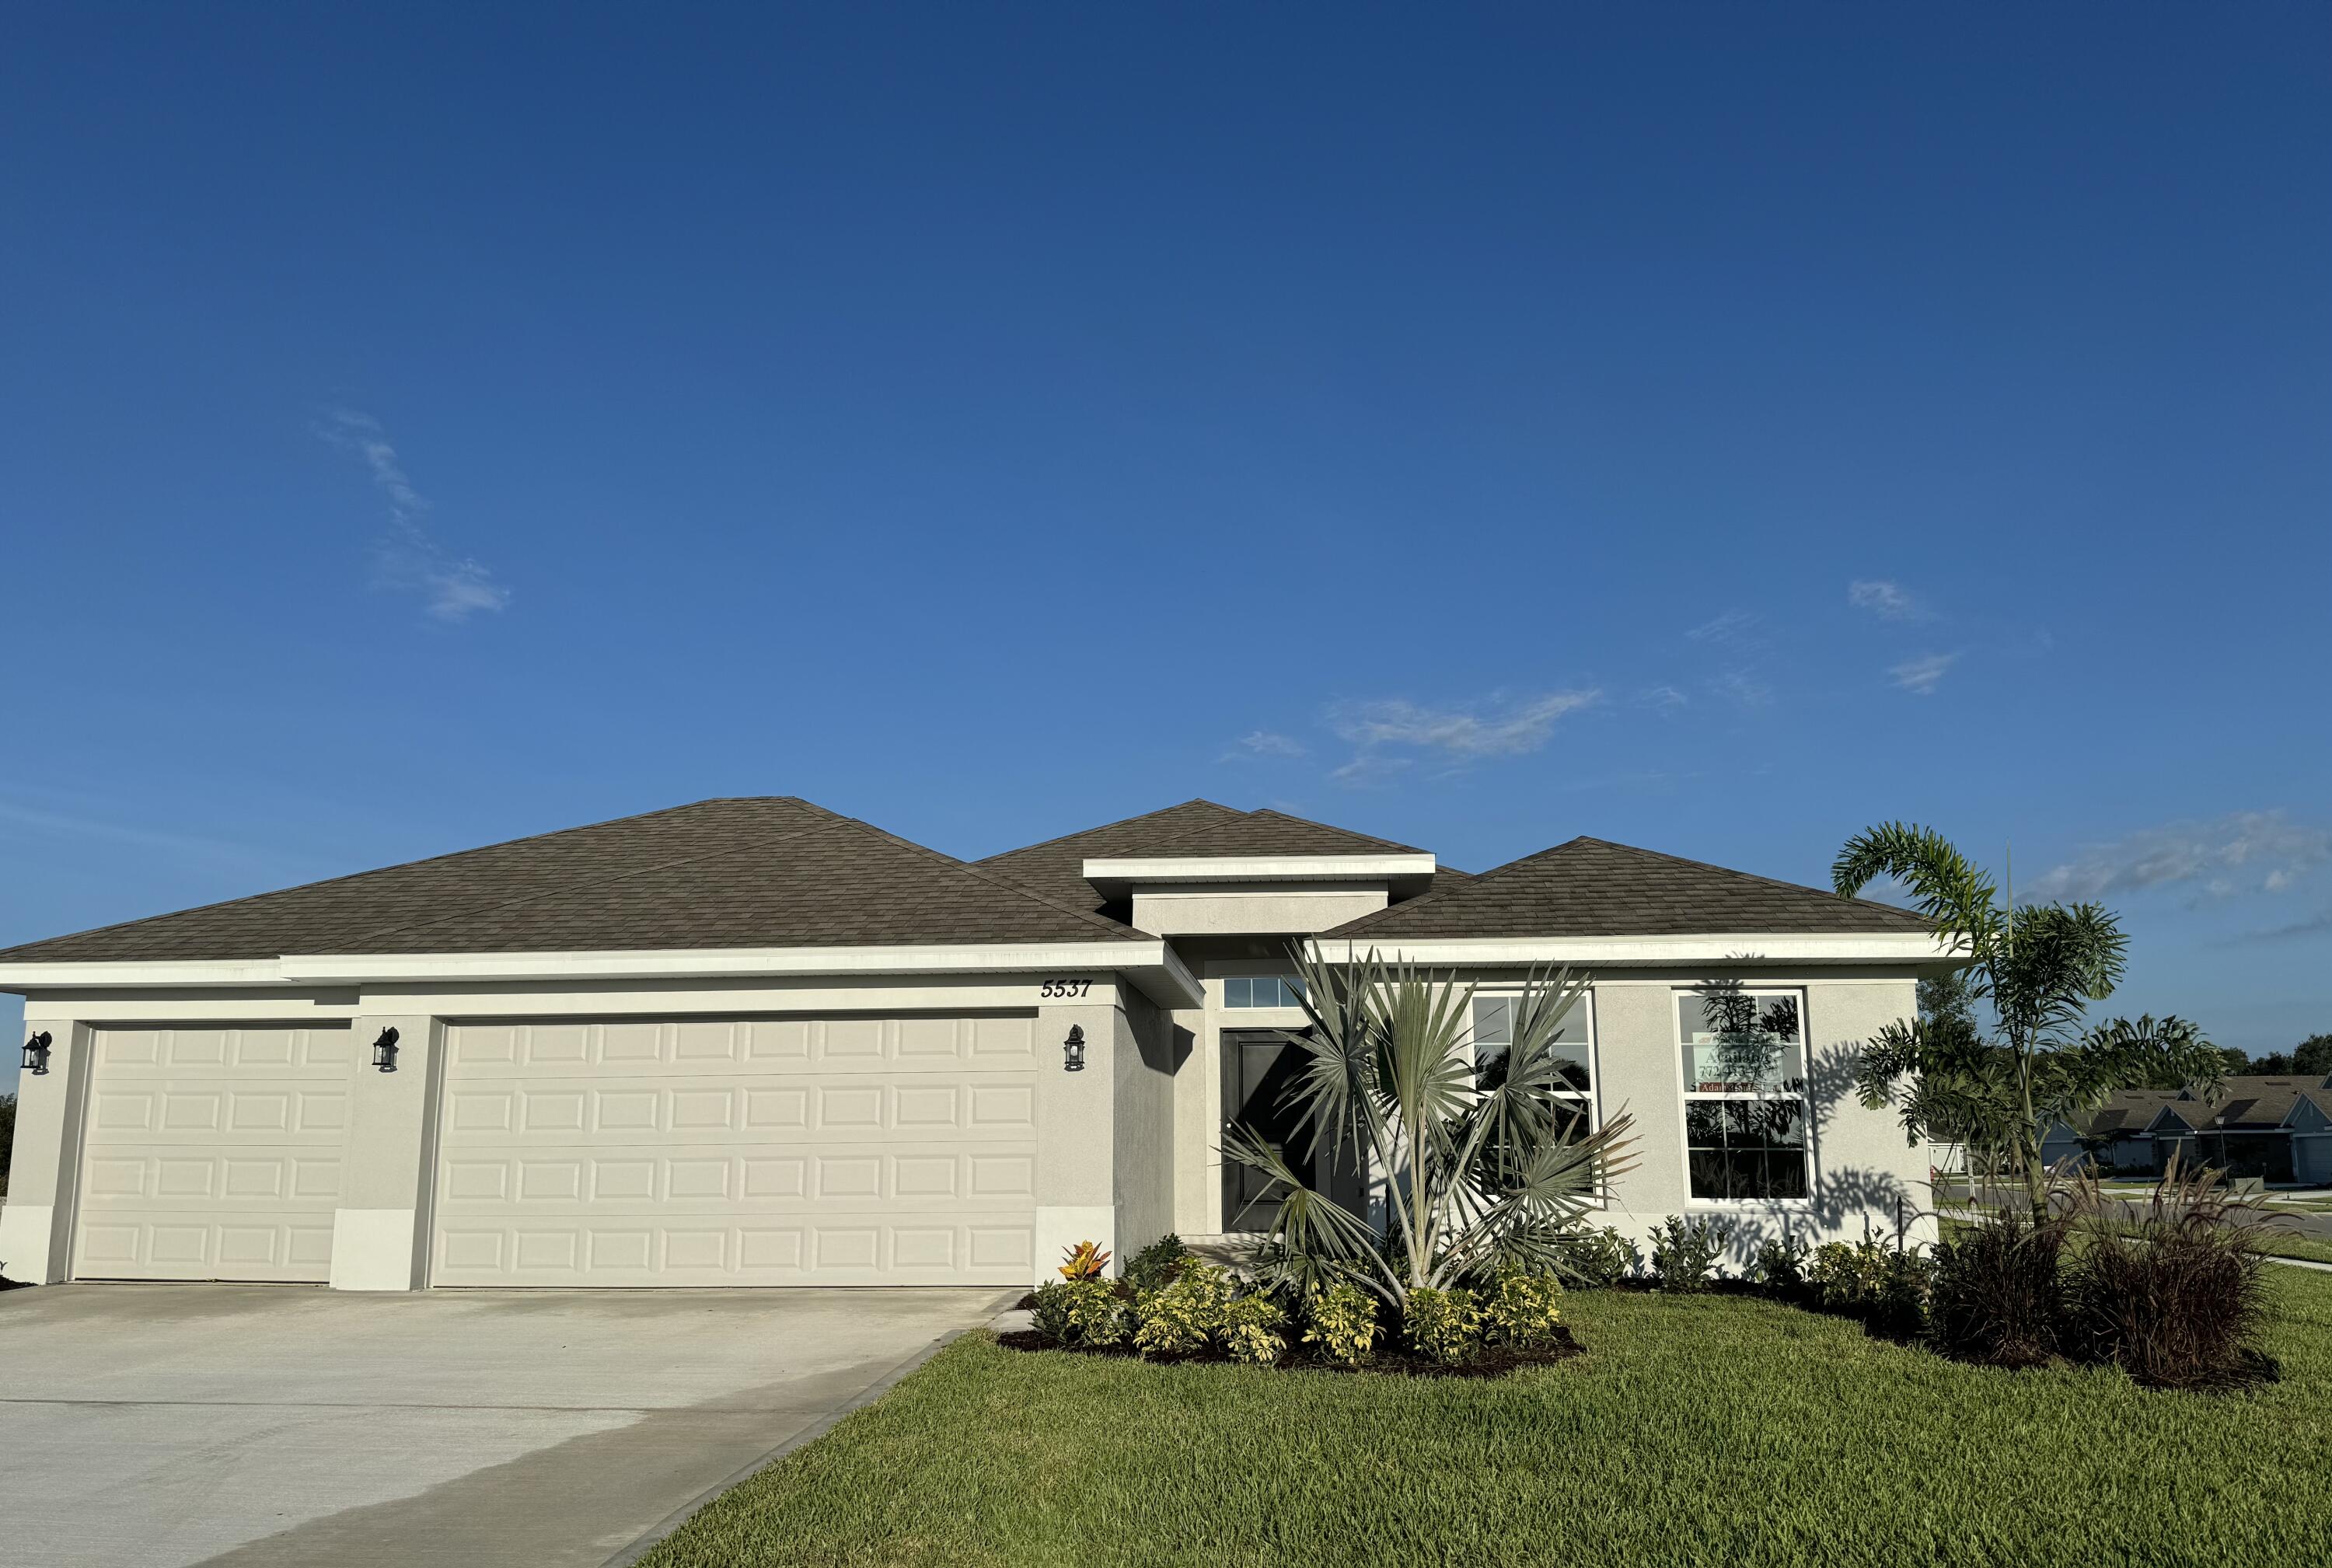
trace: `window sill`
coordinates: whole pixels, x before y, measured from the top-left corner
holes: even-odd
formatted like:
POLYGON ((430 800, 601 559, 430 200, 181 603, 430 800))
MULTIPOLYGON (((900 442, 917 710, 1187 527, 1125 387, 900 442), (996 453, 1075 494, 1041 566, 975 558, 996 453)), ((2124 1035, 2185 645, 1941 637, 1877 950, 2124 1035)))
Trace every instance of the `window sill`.
POLYGON ((1817 1206, 1811 1198, 1763 1200, 1715 1200, 1694 1198, 1687 1200, 1687 1211, 1781 1213, 1812 1213, 1817 1206))

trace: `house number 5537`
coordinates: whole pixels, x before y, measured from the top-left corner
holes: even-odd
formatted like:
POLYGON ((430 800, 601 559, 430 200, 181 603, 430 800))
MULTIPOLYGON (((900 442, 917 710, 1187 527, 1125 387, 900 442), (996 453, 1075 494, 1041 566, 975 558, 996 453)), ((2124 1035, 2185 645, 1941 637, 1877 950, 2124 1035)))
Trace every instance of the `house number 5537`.
POLYGON ((1047 980, 1043 982, 1040 989, 1040 997, 1047 999, 1063 998, 1084 998, 1089 995, 1091 980, 1047 980))

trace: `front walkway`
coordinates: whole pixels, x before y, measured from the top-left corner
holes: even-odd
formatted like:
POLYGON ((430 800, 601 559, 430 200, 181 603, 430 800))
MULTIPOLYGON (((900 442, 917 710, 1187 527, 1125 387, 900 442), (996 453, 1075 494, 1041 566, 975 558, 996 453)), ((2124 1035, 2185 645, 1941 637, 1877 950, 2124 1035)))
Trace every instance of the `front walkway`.
POLYGON ((952 1333, 982 1323, 1017 1294, 989 1290, 507 1291, 366 1296, 294 1286, 83 1285, 0 1293, 0 1560, 53 1568, 177 1568, 204 1562, 242 1565, 502 1563, 597 1568, 789 1443, 815 1434, 952 1333))

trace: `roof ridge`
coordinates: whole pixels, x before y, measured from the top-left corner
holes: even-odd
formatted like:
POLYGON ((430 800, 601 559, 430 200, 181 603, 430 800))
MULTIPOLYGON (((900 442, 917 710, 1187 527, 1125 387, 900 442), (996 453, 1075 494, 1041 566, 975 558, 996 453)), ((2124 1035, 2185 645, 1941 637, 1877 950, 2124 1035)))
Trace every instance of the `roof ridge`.
POLYGON ((906 839, 863 820, 834 815, 836 822, 853 827, 894 845, 941 861, 951 868, 967 874, 999 890, 1042 904, 1050 909, 1075 916, 1081 921, 1109 932, 1113 935, 1141 934, 1133 927, 1059 901, 1016 881, 912 840, 906 839))
POLYGON ((982 864, 1065 843, 1070 840, 1157 817, 1194 805, 1202 805, 1230 813, 1236 817, 1247 817, 1254 814, 1200 797, 1194 797, 1190 799, 1008 849, 965 864, 982 864))
POLYGON ((163 920, 170 920, 437 863, 623 823, 663 817, 704 806, 745 801, 782 801, 823 811, 798 796, 711 798, 494 842, 294 884, 219 900, 159 914, 146 915, 42 938, 29 943, 11 944, 9 949, 98 936, 163 920))
POLYGON ((719 849, 635 867, 612 875, 588 880, 571 880, 531 894, 465 906, 427 920, 407 922, 380 929, 379 935, 384 938, 396 933, 422 932, 448 922, 521 907, 549 898, 570 894, 579 890, 602 887, 684 865, 725 858, 813 832, 830 824, 815 822, 790 830, 719 849))
POLYGON ((1795 893, 1808 893, 1924 922, 1927 919, 1917 912, 1870 899, 1839 894, 1831 891, 1654 850, 1583 834, 1553 848, 1565 848, 1579 843, 1590 843, 1665 860, 1672 863, 1753 881, 1795 893))

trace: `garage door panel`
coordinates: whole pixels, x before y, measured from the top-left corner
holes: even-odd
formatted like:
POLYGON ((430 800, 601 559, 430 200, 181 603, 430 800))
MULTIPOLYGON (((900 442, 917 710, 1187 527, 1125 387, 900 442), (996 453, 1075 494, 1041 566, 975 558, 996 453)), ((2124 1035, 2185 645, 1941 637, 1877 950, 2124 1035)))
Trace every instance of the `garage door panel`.
POLYGON ((345 1027, 207 1027, 96 1030, 72 1272, 80 1277, 323 1281, 329 1276, 333 1213, 341 1194, 351 1031, 345 1027))
POLYGON ((708 1285, 1023 1283, 1034 1249, 1034 1030, 1032 1018, 909 1017, 817 1019, 612 1020, 572 1025, 495 1024, 452 1028, 432 1278, 438 1285, 708 1285))

